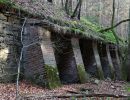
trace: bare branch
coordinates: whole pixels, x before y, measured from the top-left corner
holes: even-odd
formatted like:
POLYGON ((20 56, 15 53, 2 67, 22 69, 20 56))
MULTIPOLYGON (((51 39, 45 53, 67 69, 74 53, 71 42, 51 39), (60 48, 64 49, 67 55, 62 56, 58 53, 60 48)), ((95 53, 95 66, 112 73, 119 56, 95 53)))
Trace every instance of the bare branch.
POLYGON ((113 26, 99 31, 99 32, 103 32, 108 31, 116 27, 125 22, 130 21, 130 19, 127 19, 123 20, 119 22, 113 26))
MULTIPOLYGON (((23 52, 23 48, 22 46, 20 57, 18 64, 17 78, 16 85, 16 99, 18 97, 19 93, 19 81, 20 73, 21 63, 23 52)), ((23 46, 23 34, 25 23, 26 25, 27 18, 25 18, 22 26, 21 35, 21 42, 23 46)))

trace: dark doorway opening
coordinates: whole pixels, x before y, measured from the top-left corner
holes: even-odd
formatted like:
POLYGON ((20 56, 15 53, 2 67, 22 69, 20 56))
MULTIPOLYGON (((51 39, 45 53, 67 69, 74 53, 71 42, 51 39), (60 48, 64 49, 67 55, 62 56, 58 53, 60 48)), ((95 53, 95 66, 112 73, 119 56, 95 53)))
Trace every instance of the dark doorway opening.
POLYGON ((56 34, 52 33, 52 37, 53 45, 55 53, 56 61, 58 67, 59 75, 61 82, 61 83, 66 84, 75 83, 79 82, 79 79, 77 69, 76 62, 75 60, 73 51, 71 43, 71 37, 67 36, 59 35, 61 34, 56 34))
POLYGON ((82 56, 85 67, 86 72, 91 75, 89 76, 91 77, 98 77, 97 71, 97 67, 94 55, 92 45, 92 40, 80 39, 79 43, 80 45, 82 56))
POLYGON ((112 57, 112 61, 113 63, 115 76, 115 80, 120 80, 121 78, 121 72, 120 67, 117 61, 116 53, 116 49, 115 51, 116 47, 114 45, 110 45, 109 47, 111 56, 112 57))
POLYGON ((98 49, 100 57, 102 67, 104 75, 104 78, 111 78, 111 72, 108 59, 106 49, 106 45, 101 43, 98 44, 98 49))

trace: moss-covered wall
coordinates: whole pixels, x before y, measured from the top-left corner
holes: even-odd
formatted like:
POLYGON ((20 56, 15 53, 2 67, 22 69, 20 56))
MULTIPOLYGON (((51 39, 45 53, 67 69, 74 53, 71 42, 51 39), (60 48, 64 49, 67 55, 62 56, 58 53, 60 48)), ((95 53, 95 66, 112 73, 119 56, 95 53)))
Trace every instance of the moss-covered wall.
POLYGON ((45 76, 47 81, 45 82, 47 82, 46 85, 49 89, 51 89, 61 86, 61 83, 59 77, 59 73, 56 67, 57 66, 51 66, 45 65, 46 75, 47 76, 45 76))

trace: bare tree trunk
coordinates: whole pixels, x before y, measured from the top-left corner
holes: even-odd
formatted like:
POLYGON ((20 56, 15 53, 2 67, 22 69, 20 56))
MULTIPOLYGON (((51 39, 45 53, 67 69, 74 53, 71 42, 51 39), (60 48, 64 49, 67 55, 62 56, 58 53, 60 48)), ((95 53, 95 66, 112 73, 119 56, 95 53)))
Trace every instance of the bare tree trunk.
POLYGON ((65 6, 65 10, 68 15, 70 15, 72 11, 72 0, 66 0, 65 6))
POLYGON ((80 20, 81 11, 82 1, 83 0, 80 0, 79 10, 78 15, 78 19, 80 20))
MULTIPOLYGON (((18 69, 17 74, 16 87, 16 99, 19 95, 19 79, 20 75, 21 63, 22 58, 23 54, 23 51, 24 47, 22 47, 20 56, 18 64, 18 69)), ((23 46, 23 33, 24 29, 27 19, 26 17, 25 19, 22 26, 21 35, 21 42, 23 46)))
MULTIPOLYGON (((130 23, 129 21, 129 26, 128 39, 128 53, 126 61, 126 66, 128 70, 127 71, 127 80, 130 81, 130 72, 129 74, 130 68, 130 23)), ((130 17, 130 7, 129 9, 129 19, 130 17)))
POLYGON ((79 17, 77 18, 80 19, 80 15, 81 11, 82 0, 78 0, 80 1, 78 2, 76 7, 71 17, 72 18, 77 17, 75 16, 79 17), (78 16, 76 15, 78 14, 78 16))
POLYGON ((65 5, 65 10, 68 15, 69 15, 69 11, 68 6, 69 0, 66 0, 65 5))
POLYGON ((64 4, 63 0, 61 0, 61 2, 62 8, 64 5, 64 4))

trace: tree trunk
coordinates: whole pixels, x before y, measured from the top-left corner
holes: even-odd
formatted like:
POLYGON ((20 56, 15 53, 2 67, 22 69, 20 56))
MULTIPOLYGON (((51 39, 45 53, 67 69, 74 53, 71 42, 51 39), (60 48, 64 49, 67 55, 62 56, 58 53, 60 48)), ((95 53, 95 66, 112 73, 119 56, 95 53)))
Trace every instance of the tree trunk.
MULTIPOLYGON (((77 12, 79 17, 80 16, 81 7, 82 3, 82 0, 78 0, 80 1, 78 2, 76 7, 71 17, 72 18, 76 17, 77 16, 77 12), (78 14, 78 9, 79 9, 79 13, 78 14)), ((79 19, 81 18, 77 18, 79 19)))
POLYGON ((69 13, 68 4, 69 0, 66 0, 65 6, 65 10, 68 15, 69 15, 69 13))
POLYGON ((80 20, 81 11, 82 1, 83 0, 78 1, 80 2, 78 15, 78 19, 80 20))
MULTIPOLYGON (((126 66, 128 70, 127 71, 127 80, 130 81, 130 72, 129 74, 130 66, 130 23, 129 21, 129 26, 128 39, 128 53, 126 61, 126 66)), ((130 17, 130 7, 129 9, 129 19, 130 17)))

